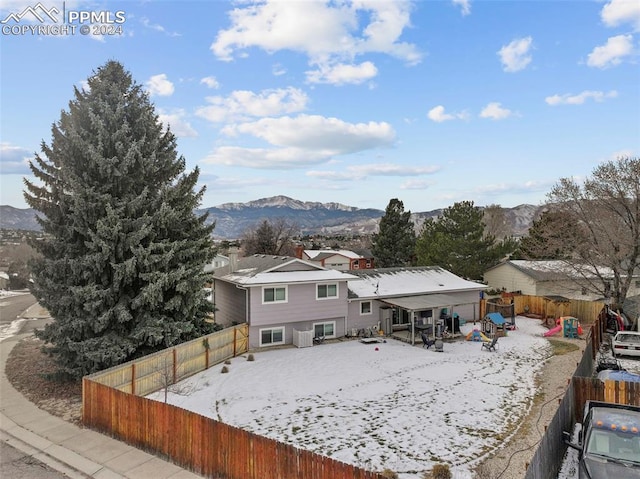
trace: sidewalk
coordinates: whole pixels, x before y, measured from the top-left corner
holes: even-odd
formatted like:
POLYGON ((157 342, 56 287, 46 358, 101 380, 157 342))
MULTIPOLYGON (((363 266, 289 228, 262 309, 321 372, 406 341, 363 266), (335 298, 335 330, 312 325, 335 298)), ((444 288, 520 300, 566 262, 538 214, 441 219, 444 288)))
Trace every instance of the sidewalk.
MULTIPOLYGON (((85 479, 91 477, 98 479, 196 479, 201 477, 176 465, 102 434, 67 422, 40 409, 30 402, 11 385, 5 374, 5 365, 10 352, 17 342, 29 334, 12 337, 0 342, 0 439, 17 449, 30 455, 73 479, 85 479)), ((44 313, 36 305, 23 313, 23 317, 41 317, 44 313)))

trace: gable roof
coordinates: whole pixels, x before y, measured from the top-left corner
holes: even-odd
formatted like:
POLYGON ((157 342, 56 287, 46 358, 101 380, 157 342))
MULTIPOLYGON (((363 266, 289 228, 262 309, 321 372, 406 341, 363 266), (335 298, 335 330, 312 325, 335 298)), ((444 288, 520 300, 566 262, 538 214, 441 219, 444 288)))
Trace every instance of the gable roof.
POLYGON ((486 285, 466 280, 440 267, 429 266, 425 267, 382 268, 378 269, 352 271, 351 273, 360 278, 360 281, 348 281, 349 297, 354 298, 384 298, 439 293, 447 293, 467 291, 480 291, 486 289, 486 285))
MULTIPOLYGON (((594 278, 597 276, 594 268, 589 265, 581 265, 577 263, 572 266, 570 263, 564 260, 509 260, 493 267, 488 270, 489 271, 502 266, 509 265, 515 268, 536 281, 550 281, 567 279, 567 277, 575 279, 585 278, 594 278)), ((605 277, 613 277, 612 270, 607 267, 601 267, 598 272, 605 277)))
POLYGON ((213 272, 214 278, 244 286, 253 286, 265 284, 283 284, 332 281, 344 281, 358 279, 354 276, 335 270, 331 270, 301 259, 285 256, 261 255, 255 255, 247 257, 239 258, 234 271, 231 264, 218 268, 213 272))
POLYGON ((349 250, 304 250, 304 253, 308 256, 310 260, 317 261, 336 255, 342 256, 351 259, 358 259, 362 257, 358 254, 349 250))

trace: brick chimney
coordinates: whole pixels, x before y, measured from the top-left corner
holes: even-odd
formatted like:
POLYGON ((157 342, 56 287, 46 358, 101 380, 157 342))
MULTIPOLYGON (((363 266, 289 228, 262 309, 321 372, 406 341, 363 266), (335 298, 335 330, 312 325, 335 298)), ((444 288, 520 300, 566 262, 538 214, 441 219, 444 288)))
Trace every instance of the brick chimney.
POLYGON ((301 259, 303 258, 304 250, 304 246, 302 245, 296 245, 295 250, 295 255, 297 258, 301 259))

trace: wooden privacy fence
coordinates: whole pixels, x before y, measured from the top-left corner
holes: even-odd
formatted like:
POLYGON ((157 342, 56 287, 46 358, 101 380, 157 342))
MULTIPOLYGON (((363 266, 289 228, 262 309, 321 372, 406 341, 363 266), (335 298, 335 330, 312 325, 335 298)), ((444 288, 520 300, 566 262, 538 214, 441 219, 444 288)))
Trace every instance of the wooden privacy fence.
POLYGON ((145 396, 193 375, 223 361, 248 351, 248 325, 244 323, 167 349, 88 376, 90 380, 133 395, 145 396))
POLYGON ((596 319, 604 307, 605 303, 594 301, 572 300, 562 300, 558 298, 538 296, 520 295, 508 295, 510 296, 497 299, 484 299, 480 300, 480 316, 483 317, 487 311, 486 303, 500 301, 507 304, 513 301, 516 315, 530 314, 538 316, 543 319, 552 318, 557 318, 565 316, 572 316, 578 318, 582 323, 590 324, 596 319))
POLYGON ((83 379, 83 395, 86 399, 83 411, 83 421, 85 425, 112 435, 128 443, 164 456, 179 465, 207 477, 234 479, 383 479, 384 475, 369 471, 242 430, 172 405, 129 394, 95 382, 88 377, 83 379))
MULTIPOLYGON (((567 447, 563 439, 562 431, 572 431, 575 423, 582 421, 584 406, 587 400, 595 400, 629 405, 640 406, 640 383, 636 383, 610 380, 602 381, 594 377, 594 364, 603 341, 606 324, 606 319, 601 313, 604 305, 596 301, 591 310, 593 314, 600 307, 586 339, 586 348, 573 376, 570 381, 554 417, 545 432, 526 472, 525 479, 556 479, 567 447)), ((579 305, 587 312, 591 309, 587 306, 579 305)), ((584 316, 580 319, 588 322, 588 316, 584 316)), ((570 314, 579 318, 578 314, 570 314)))

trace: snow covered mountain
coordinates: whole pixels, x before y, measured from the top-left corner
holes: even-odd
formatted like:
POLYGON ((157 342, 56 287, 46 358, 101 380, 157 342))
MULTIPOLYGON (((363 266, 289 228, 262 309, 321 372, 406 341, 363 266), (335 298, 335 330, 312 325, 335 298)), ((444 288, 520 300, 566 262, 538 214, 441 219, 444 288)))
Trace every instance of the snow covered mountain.
MULTIPOLYGON (((246 229, 254 226, 265 219, 272 220, 283 217, 288 223, 297 225, 301 234, 371 234, 377 231, 379 219, 384 215, 384 210, 372 209, 362 209, 333 202, 326 203, 301 201, 280 195, 256 200, 245 203, 227 203, 212 207, 197 210, 197 214, 209 213, 208 222, 216 221, 214 236, 219 239, 230 239, 239 238, 246 229)), ((0 229, 13 229, 40 230, 39 226, 35 219, 35 212, 31 209, 18 209, 3 204, 0 208, 0 229)), ((513 208, 505 208, 506 220, 513 234, 519 236, 525 234, 543 207, 523 204, 513 208)), ((440 216, 442 209, 425 212, 412 212, 412 218, 418 231, 426 218, 440 216)))

